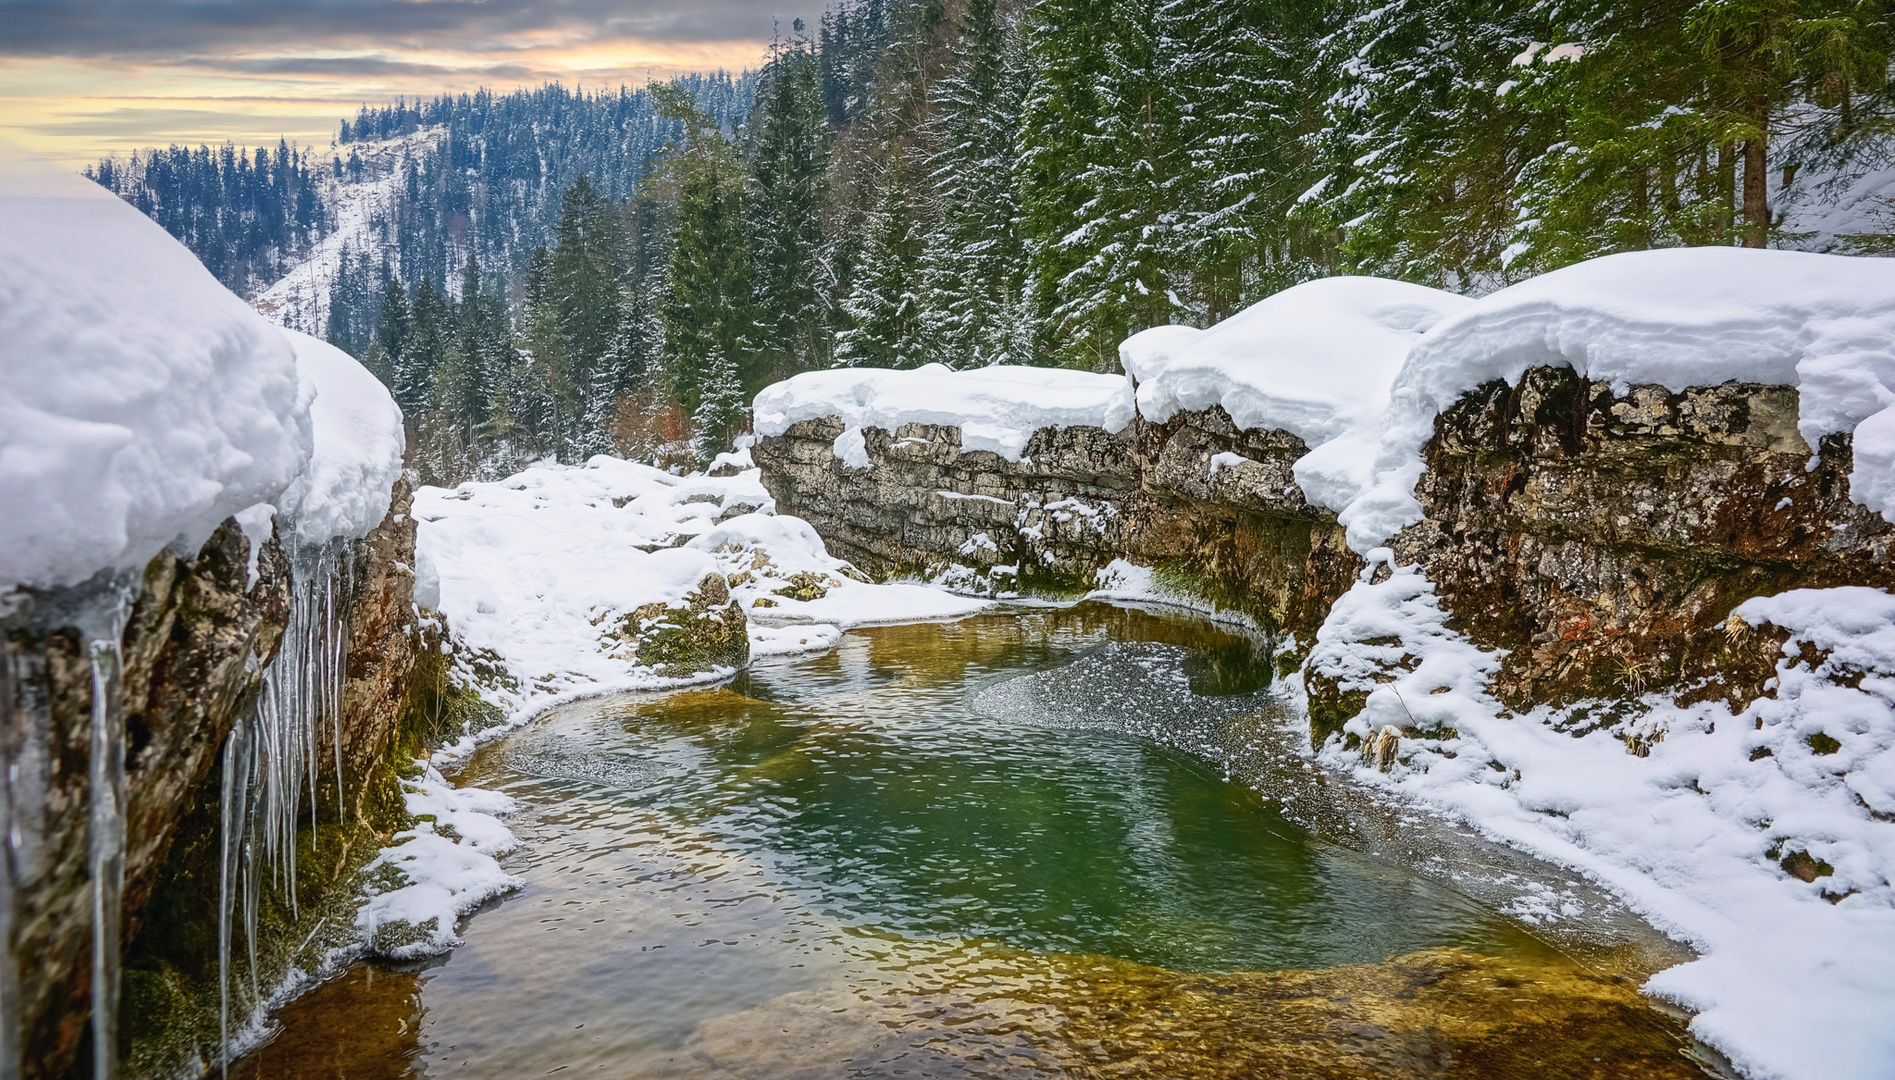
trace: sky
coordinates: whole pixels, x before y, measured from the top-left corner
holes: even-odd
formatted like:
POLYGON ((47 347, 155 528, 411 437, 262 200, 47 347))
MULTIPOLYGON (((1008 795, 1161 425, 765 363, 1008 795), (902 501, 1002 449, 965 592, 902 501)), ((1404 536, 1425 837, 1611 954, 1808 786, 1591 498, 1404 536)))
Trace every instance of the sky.
POLYGON ((685 71, 756 67, 774 33, 789 36, 798 16, 814 27, 823 0, 0 0, 0 134, 76 168, 108 154, 171 144, 274 144, 278 138, 325 149, 358 106, 488 86, 501 91, 551 80, 591 88, 637 85, 685 71))

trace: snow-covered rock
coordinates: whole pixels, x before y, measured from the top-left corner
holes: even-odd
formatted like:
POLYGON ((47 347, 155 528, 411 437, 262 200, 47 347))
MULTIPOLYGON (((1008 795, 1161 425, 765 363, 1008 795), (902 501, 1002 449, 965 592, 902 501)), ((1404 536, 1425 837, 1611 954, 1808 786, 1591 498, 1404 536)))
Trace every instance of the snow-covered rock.
MULTIPOLYGON (((1591 260, 1525 281, 1467 305, 1420 338, 1394 381, 1387 411, 1373 422, 1374 441, 1355 439, 1359 454, 1349 465, 1364 481, 1329 494, 1357 551, 1366 553, 1421 517, 1413 492, 1421 471, 1420 450, 1433 431, 1433 418, 1467 391, 1496 378, 1514 383, 1532 367, 1570 367, 1584 377, 1613 384, 1621 392, 1635 384, 1656 384, 1675 391, 1733 381, 1794 386, 1800 393, 1799 431, 1813 449, 1825 433, 1850 432, 1895 404, 1895 260, 1732 248, 1687 248, 1628 253, 1591 260)), ((1852 485, 1856 500, 1895 520, 1895 478, 1887 472, 1895 452, 1895 422, 1885 416, 1869 425, 1852 485)))
POLYGON ((1017 462, 1035 430, 1089 425, 1119 432, 1133 419, 1123 377, 1059 369, 1001 366, 962 371, 931 363, 916 370, 857 368, 805 373, 763 389, 754 402, 754 428, 759 437, 779 436, 796 422, 834 416, 842 421, 846 432, 837 441, 837 456, 853 462, 860 449, 860 429, 874 427, 893 432, 905 424, 949 425, 960 428, 963 451, 988 450, 1017 462))
POLYGON ((274 503, 311 456, 310 387, 299 379, 292 349, 279 332, 215 280, 192 254, 147 217, 102 188, 10 143, 0 141, 0 507, 0 585, 69 586, 103 569, 137 569, 169 544, 194 553, 226 517, 259 503, 274 503))
POLYGON ((1412 348, 1425 332, 1473 301, 1457 295, 1404 282, 1368 277, 1343 276, 1314 280, 1274 294, 1204 331, 1175 326, 1157 327, 1129 338, 1121 347, 1121 362, 1137 385, 1137 413, 1152 423, 1164 423, 1177 413, 1221 406, 1240 429, 1287 429, 1313 448, 1372 420, 1386 405, 1389 389, 1412 348))
POLYGON ((402 413, 385 386, 353 358, 333 346, 293 330, 284 331, 295 352, 297 370, 316 392, 309 411, 313 434, 313 452, 307 467, 284 492, 279 506, 282 518, 293 525, 298 542, 316 545, 336 537, 360 539, 387 515, 392 488, 401 475, 405 439, 402 413))

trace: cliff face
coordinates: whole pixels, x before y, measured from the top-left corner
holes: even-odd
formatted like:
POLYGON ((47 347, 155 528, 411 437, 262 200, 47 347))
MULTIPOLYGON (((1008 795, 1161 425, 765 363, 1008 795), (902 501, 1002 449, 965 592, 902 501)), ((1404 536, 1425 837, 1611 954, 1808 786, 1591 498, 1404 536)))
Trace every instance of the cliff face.
MULTIPOLYGON (((219 750, 244 711, 251 707, 263 670, 277 655, 292 604, 290 561, 274 538, 259 552, 256 583, 249 582, 248 540, 228 521, 190 561, 167 552, 152 561, 135 587, 122 637, 122 705, 126 729, 124 945, 139 940, 144 917, 156 903, 178 952, 203 948, 206 919, 214 971, 217 884, 213 860, 208 882, 202 879, 206 850, 216 842, 219 750), (181 907, 196 917, 186 926, 171 926, 181 907)), ((88 1050, 92 953, 92 889, 88 872, 92 675, 85 611, 99 588, 14 594, 0 650, 0 736, 18 771, 6 794, 20 843, 12 852, 13 947, 26 1077, 58 1077, 88 1050)), ((414 529, 403 485, 384 524, 358 545, 339 586, 347 599, 349 657, 342 726, 345 770, 364 779, 384 768, 414 661, 412 599, 414 529)), ((127 1009, 138 1006, 138 972, 127 968, 127 1009)))
POLYGON ((871 574, 937 573, 951 564, 969 568, 997 587, 1010 588, 1014 582, 1056 590, 1090 586, 1094 573, 1126 549, 1126 508, 1137 493, 1137 470, 1129 440, 1089 426, 1036 431, 1017 463, 987 451, 962 452, 959 428, 911 424, 892 432, 869 428, 864 434, 870 468, 852 469, 834 455, 831 444, 844 431, 840 420, 826 418, 795 423, 782 437, 760 440, 752 450, 779 510, 810 520, 834 551, 871 574))
MULTIPOLYGON (((1895 586, 1888 552, 1895 527, 1849 499, 1849 440, 1836 436, 1811 449, 1797 432, 1798 395, 1791 387, 1733 383, 1675 393, 1645 385, 1618 394, 1565 368, 1543 368, 1471 391, 1437 418, 1418 492, 1426 518, 1395 538, 1398 562, 1422 565, 1458 628, 1477 644, 1506 654, 1491 690, 1509 706, 1670 690, 1686 700, 1717 696, 1748 702, 1772 674, 1779 639, 1724 622, 1734 605, 1754 595, 1847 584, 1895 586)), ((804 516, 833 544, 873 572, 1019 561, 1025 585, 1035 564, 1071 585, 1117 556, 1128 556, 1304 645, 1363 568, 1329 510, 1308 504, 1290 468, 1307 447, 1288 431, 1240 429, 1216 407, 1153 424, 1140 419, 1121 437, 1090 427, 1037 432, 1024 462, 1008 463, 991 454, 960 454, 954 428, 864 432, 871 468, 847 470, 829 448, 842 427, 833 421, 806 421, 752 449, 782 510, 804 516), (1058 498, 1088 499, 1111 508, 1097 532, 1034 535, 1024 516, 1058 498), (970 537, 991 537, 994 553, 970 537)), ((1309 688, 1319 736, 1352 715, 1351 703, 1314 679, 1309 688)))
POLYGON ((1797 431, 1798 394, 1788 387, 1733 383, 1672 393, 1658 386, 1634 386, 1623 396, 1560 367, 1530 370, 1515 388, 1496 381, 1471 393, 1438 418, 1418 492, 1428 519, 1404 532, 1394 545, 1402 562, 1420 561, 1446 600, 1459 630, 1484 647, 1509 650, 1492 690, 1508 706, 1634 694, 1645 689, 1677 688, 1687 700, 1723 696, 1738 704, 1755 698, 1774 672, 1775 643, 1722 624, 1733 607, 1745 599, 1795 588, 1895 584, 1888 553, 1895 526, 1849 499, 1849 437, 1834 436, 1812 449, 1797 431))
POLYGON ((1240 430, 1220 406, 1178 414, 1162 425, 1136 419, 1132 429, 1143 499, 1126 553, 1135 559, 1168 570, 1217 603, 1246 612, 1269 632, 1291 635, 1305 647, 1330 606, 1358 575, 1363 562, 1349 549, 1333 512, 1309 504, 1295 481, 1291 465, 1308 451, 1302 440, 1284 430, 1240 430))

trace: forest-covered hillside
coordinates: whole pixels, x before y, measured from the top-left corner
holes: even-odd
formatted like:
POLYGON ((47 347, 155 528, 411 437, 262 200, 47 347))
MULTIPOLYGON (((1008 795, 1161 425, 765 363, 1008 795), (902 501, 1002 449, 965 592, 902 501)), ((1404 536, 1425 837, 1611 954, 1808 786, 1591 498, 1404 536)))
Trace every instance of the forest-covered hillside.
POLYGON ((1347 272, 1393 276, 1473 293, 1609 251, 1684 245, 1792 246, 1866 254, 1895 253, 1895 93, 1890 86, 1890 4, 1883 0, 1685 0, 1638 5, 1572 0, 1525 5, 1479 0, 848 0, 771 48, 759 71, 587 97, 554 87, 365 110, 342 127, 330 166, 335 189, 369 181, 358 147, 420 129, 435 137, 402 160, 369 242, 335 259, 328 334, 388 378, 423 436, 425 465, 443 479, 506 466, 523 454, 705 455, 738 429, 747 395, 787 373, 824 366, 1025 363, 1113 369, 1119 340, 1151 324, 1213 322, 1300 279, 1347 272))

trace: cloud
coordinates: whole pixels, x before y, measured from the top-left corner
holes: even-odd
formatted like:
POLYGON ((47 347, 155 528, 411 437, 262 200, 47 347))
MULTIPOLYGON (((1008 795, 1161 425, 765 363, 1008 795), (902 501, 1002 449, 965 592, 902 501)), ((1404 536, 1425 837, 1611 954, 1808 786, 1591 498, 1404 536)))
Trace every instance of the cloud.
POLYGON ((820 0, 0 0, 0 56, 162 61, 178 57, 291 51, 302 54, 351 51, 489 54, 598 45, 620 39, 657 44, 767 41, 776 21, 787 27, 794 17, 812 18, 821 8, 820 0))
MULTIPOLYGON (((65 115, 54 119, 18 124, 12 130, 48 135, 96 137, 117 140, 148 139, 151 132, 206 132, 197 139, 183 138, 188 142, 222 142, 224 138, 239 134, 252 135, 282 127, 284 115, 262 117, 246 112, 180 108, 146 107, 119 107, 78 115, 65 115), (229 133, 223 136, 216 136, 209 133, 229 133)), ((329 110, 323 110, 319 120, 326 121, 329 110)))

